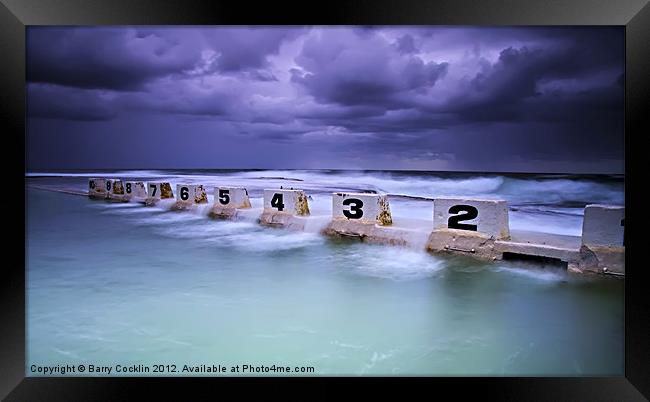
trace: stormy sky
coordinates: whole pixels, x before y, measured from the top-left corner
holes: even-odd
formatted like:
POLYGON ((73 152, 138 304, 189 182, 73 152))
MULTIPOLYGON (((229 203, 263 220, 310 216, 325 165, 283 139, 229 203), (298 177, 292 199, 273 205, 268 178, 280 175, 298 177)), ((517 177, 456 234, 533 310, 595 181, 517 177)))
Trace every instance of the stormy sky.
POLYGON ((624 83, 624 29, 620 27, 119 27, 27 27, 27 170, 116 168, 151 169, 160 168, 393 169, 530 172, 623 173, 624 83))

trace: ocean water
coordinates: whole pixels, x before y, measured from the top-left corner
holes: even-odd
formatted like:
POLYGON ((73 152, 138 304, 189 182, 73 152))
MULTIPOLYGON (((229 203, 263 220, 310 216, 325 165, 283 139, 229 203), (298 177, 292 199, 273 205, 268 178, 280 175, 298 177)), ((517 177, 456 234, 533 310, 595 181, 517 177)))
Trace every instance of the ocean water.
MULTIPOLYGON (((177 372, 163 375, 195 375, 180 371, 184 365, 312 366, 316 375, 623 375, 623 279, 569 275, 560 268, 513 261, 485 263, 462 257, 439 257, 415 248, 392 247, 323 238, 317 231, 329 220, 332 191, 374 191, 389 194, 394 219, 432 219, 432 201, 413 197, 449 195, 507 199, 510 203, 510 228, 580 236, 583 206, 589 203, 624 203, 622 177, 551 175, 486 175, 439 173, 296 171, 125 171, 117 172, 72 172, 28 175, 26 259, 27 309, 27 375, 42 375, 31 371, 31 366, 89 365, 100 366, 176 365, 177 372), (207 185, 242 185, 248 188, 254 208, 262 205, 262 189, 282 186, 305 189, 315 220, 304 233, 260 227, 253 212, 236 221, 213 221, 204 216, 208 207, 192 212, 170 212, 161 207, 148 208, 136 203, 116 204, 38 189, 32 186, 86 190, 88 176, 152 179, 165 178, 174 183, 199 183, 207 185)), ((156 375, 152 373, 116 373, 114 368, 110 375, 156 375)), ((296 375, 267 372, 250 375, 296 375)), ((72 375, 97 375, 87 372, 72 375)))

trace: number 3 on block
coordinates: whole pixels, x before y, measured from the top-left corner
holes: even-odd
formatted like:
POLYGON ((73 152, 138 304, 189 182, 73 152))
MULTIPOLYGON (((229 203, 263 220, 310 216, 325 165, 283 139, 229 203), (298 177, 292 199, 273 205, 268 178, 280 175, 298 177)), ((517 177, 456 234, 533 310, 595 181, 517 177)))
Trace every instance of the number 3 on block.
POLYGON ((342 201, 342 205, 351 207, 349 208, 351 209, 342 211, 344 216, 350 219, 361 219, 363 216, 363 203, 361 200, 353 198, 348 198, 342 201))

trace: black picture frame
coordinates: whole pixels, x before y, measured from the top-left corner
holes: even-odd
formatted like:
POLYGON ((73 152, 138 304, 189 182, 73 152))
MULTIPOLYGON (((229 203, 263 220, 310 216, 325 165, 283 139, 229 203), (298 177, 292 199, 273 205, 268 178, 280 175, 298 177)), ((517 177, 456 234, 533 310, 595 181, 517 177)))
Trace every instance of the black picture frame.
MULTIPOLYGON (((4 137, 4 162, 12 155, 16 162, 4 171, 10 173, 6 183, 14 188, 24 187, 27 162, 25 106, 25 27, 31 25, 377 25, 613 25, 626 26, 625 120, 625 183, 627 218, 625 229, 627 269, 625 281, 625 375, 621 377, 520 378, 516 377, 461 378, 443 377, 416 378, 410 381, 429 395, 452 395, 456 397, 476 392, 480 395, 509 400, 646 400, 650 395, 650 347, 650 316, 644 264, 631 263, 635 255, 640 256, 639 236, 630 235, 630 231, 641 230, 643 224, 635 219, 641 208, 641 177, 648 167, 633 169, 633 163, 640 161, 641 143, 650 90, 647 77, 650 70, 650 7, 647 0, 583 0, 570 2, 541 0, 514 1, 500 0, 391 1, 387 0, 347 1, 297 4, 285 3, 160 0, 0 0, 0 107, 4 137)), ((25 378, 25 265, 6 262, 2 269, 1 291, 0 396, 8 401, 55 400, 127 400, 135 390, 164 394, 168 400, 173 390, 182 385, 182 391, 202 392, 210 399, 226 395, 224 387, 241 394, 253 390, 265 392, 270 396, 280 396, 297 385, 306 385, 312 388, 300 398, 340 397, 342 392, 322 383, 341 382, 326 378, 266 378, 258 380, 263 387, 247 387, 248 378, 209 379, 121 378, 25 378), (287 386, 281 395, 276 387, 277 383, 287 386)), ((25 228, 26 211, 22 216, 14 212, 19 201, 2 198, 3 211, 15 219, 15 227, 5 228, 12 231, 5 243, 21 262, 19 228, 25 228)), ((386 387, 404 379, 361 378, 356 381, 344 380, 364 386, 363 395, 370 396, 373 392, 385 395, 386 387)))

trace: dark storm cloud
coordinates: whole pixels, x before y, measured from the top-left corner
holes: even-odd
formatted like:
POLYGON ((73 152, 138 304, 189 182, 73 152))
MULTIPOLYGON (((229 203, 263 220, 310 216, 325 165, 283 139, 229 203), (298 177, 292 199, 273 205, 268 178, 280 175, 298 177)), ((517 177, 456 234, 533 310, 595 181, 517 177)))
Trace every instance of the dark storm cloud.
POLYGON ((404 106, 404 99, 411 91, 415 92, 432 88, 438 79, 444 76, 448 68, 448 63, 425 62, 419 57, 405 54, 384 39, 374 35, 359 36, 352 31, 334 30, 324 32, 320 37, 307 40, 300 55, 295 59, 301 69, 292 69, 292 81, 303 86, 321 103, 336 103, 349 106, 381 104, 387 109, 395 109, 404 106))
POLYGON ((135 28, 59 28, 37 27, 28 30, 27 41, 28 52, 27 63, 27 80, 31 82, 50 83, 82 88, 96 88, 120 90, 142 90, 144 84, 157 78, 177 74, 203 73, 220 72, 229 73, 250 70, 247 74, 255 79, 267 81, 276 79, 271 73, 263 70, 268 55, 277 52, 282 41, 297 36, 301 29, 268 29, 263 31, 252 29, 175 29, 139 27, 135 28))
POLYGON ((267 55, 276 54, 282 41, 293 39, 305 31, 299 28, 269 28, 264 29, 244 29, 240 28, 228 29, 206 29, 201 31, 207 39, 208 45, 218 52, 217 66, 220 71, 228 72, 259 69, 267 66, 267 55))
MULTIPOLYGON (((597 166, 599 159, 615 167, 622 159, 624 50, 623 29, 612 27, 499 27, 435 27, 193 28, 128 27, 120 28, 36 28, 27 29, 28 109, 29 118, 67 121, 81 135, 90 126, 72 121, 111 126, 137 120, 143 136, 156 142, 156 130, 146 130, 149 122, 171 119, 177 122, 181 139, 187 130, 198 130, 206 136, 229 138, 228 147, 254 143, 259 151, 280 144, 284 154, 294 152, 307 161, 306 151, 333 159, 325 165, 336 166, 337 160, 351 160, 376 167, 373 158, 407 167, 423 167, 434 160, 448 167, 480 169, 481 164, 497 170, 515 160, 525 164, 527 158, 547 164, 597 166)), ((250 157, 255 165, 274 158, 261 151, 250 157)), ((115 135, 126 130, 121 125, 115 135)))
POLYGON ((157 77, 180 72, 193 66, 198 62, 200 55, 196 46, 190 41, 180 42, 177 36, 153 31, 140 31, 136 29, 108 28, 88 29, 36 27, 28 29, 27 40, 27 80, 31 82, 50 83, 82 88, 97 88, 123 90, 139 90, 144 83, 157 77))
POLYGON ((577 40, 556 49, 552 47, 529 49, 528 47, 516 48, 509 47, 501 51, 497 62, 491 65, 486 65, 469 83, 465 90, 450 99, 447 110, 458 113, 460 120, 504 121, 525 120, 534 116, 550 118, 580 119, 584 117, 576 113, 576 107, 584 110, 587 106, 597 115, 604 109, 620 109, 623 91, 616 81, 593 83, 601 88, 594 90, 573 91, 565 87, 557 87, 554 91, 547 93, 540 93, 540 84, 564 79, 585 80, 589 78, 589 74, 603 70, 612 69, 618 72, 622 71, 621 44, 599 42, 593 37, 591 41, 577 40), (558 104, 562 104, 563 108, 557 108, 558 104))
POLYGON ((104 94, 94 90, 81 90, 48 84, 29 84, 27 90, 27 95, 29 100, 27 111, 29 117, 35 117, 53 119, 88 121, 96 121, 110 120, 117 116, 117 111, 112 100, 104 94))
POLYGON ((396 40, 395 45, 398 51, 403 54, 406 53, 416 53, 419 51, 415 46, 413 37, 407 34, 402 36, 401 36, 396 40))

